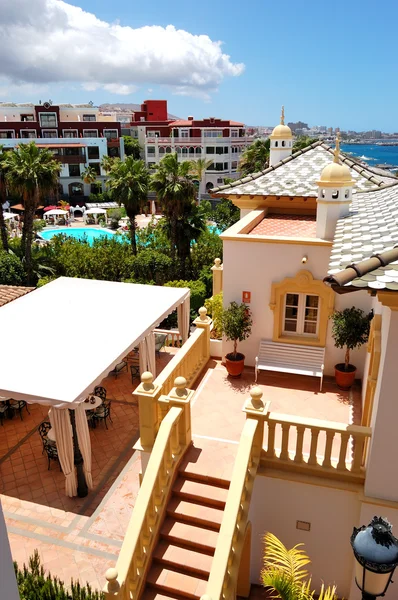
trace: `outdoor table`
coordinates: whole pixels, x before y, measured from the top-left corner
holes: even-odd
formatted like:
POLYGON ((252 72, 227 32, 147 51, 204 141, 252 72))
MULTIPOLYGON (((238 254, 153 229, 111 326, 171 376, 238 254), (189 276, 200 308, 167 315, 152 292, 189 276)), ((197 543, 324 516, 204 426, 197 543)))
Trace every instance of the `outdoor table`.
MULTIPOLYGON (((87 400, 82 403, 85 411, 92 411, 94 412, 102 403, 102 399, 98 396, 90 395, 87 400), (90 400, 92 399, 96 400, 92 403, 90 400)), ((47 437, 51 442, 56 442, 55 433, 53 429, 52 428, 48 430, 47 437)))
POLYGON ((0 402, 6 404, 7 408, 7 409, 4 414, 6 414, 9 419, 12 419, 14 415, 14 410, 10 403, 12 399, 13 398, 5 397, 1 397, 0 395, 0 402))

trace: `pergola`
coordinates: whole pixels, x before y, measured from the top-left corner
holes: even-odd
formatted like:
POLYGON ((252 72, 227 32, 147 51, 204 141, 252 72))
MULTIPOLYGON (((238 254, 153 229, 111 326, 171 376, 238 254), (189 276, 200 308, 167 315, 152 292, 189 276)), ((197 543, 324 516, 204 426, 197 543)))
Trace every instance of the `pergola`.
POLYGON ((0 326, 3 342, 0 346, 0 396, 49 406, 51 422, 55 432, 60 463, 66 478, 66 493, 72 497, 78 493, 73 457, 73 441, 84 458, 84 472, 88 487, 92 487, 91 476, 91 445, 87 422, 82 403, 94 388, 132 350, 139 345, 146 362, 145 368, 155 363, 155 349, 152 330, 165 318, 177 308, 179 327, 183 342, 188 338, 190 290, 186 288, 175 288, 62 277, 0 308, 0 326), (41 315, 51 310, 64 317, 58 331, 51 330, 48 335, 37 327, 41 315), (88 317, 83 328, 78 334, 73 327, 68 326, 68 319, 81 312, 84 306, 88 317), (104 318, 108 314, 110 318, 109 327, 103 328, 104 318))

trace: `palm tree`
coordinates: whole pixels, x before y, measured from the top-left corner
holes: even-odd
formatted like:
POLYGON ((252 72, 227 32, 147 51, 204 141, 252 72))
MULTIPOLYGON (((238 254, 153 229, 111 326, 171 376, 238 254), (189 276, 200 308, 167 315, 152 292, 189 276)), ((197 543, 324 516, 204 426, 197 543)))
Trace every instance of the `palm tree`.
POLYGON ((93 167, 90 166, 89 165, 81 175, 81 177, 82 181, 86 184, 95 184, 97 188, 102 187, 102 186, 101 182, 97 181, 97 175, 98 175, 96 171, 93 167))
POLYGON ((147 199, 149 180, 149 173, 143 160, 137 160, 130 156, 124 161, 115 161, 112 165, 108 173, 108 177, 107 185, 113 198, 119 205, 123 204, 130 222, 130 238, 132 250, 135 256, 137 254, 136 237, 136 216, 141 213, 142 208, 147 199))
POLYGON ((101 166, 103 170, 107 173, 111 170, 112 166, 116 161, 120 161, 121 160, 117 157, 111 157, 105 154, 101 162, 101 166))
POLYGON ((61 167, 60 163, 54 159, 53 155, 48 149, 40 149, 33 142, 26 144, 21 144, 18 148, 6 153, 1 163, 6 182, 10 189, 21 194, 24 207, 24 218, 22 234, 21 247, 24 257, 28 284, 32 284, 33 277, 32 258, 33 222, 36 210, 39 204, 40 199, 57 188, 61 167))
POLYGON ((184 221, 184 216, 192 211, 192 206, 195 202, 196 194, 196 188, 190 175, 191 165, 190 161, 179 162, 177 153, 173 153, 165 156, 157 166, 151 180, 151 188, 155 191, 160 202, 170 235, 171 255, 174 259, 176 253, 181 262, 182 273, 185 269, 186 245, 183 238, 179 221, 184 221))
MULTIPOLYGON (((266 533, 264 537, 265 546, 264 557, 264 567, 261 573, 261 578, 265 588, 275 594, 271 598, 286 600, 313 600, 316 591, 311 591, 311 580, 305 567, 311 562, 305 551, 300 548, 303 544, 298 544, 289 551, 277 537, 270 533, 266 533)), ((336 586, 325 588, 322 583, 321 592, 317 600, 337 600, 336 586)))
MULTIPOLYGON (((8 237, 7 230, 3 214, 3 210, 2 205, 4 203, 6 196, 6 192, 4 175, 1 168, 1 160, 2 156, 0 156, 0 233, 3 249, 3 250, 8 251, 8 237)), ((0 145, 0 155, 2 154, 3 146, 0 145)))
POLYGON ((191 174, 199 180, 198 203, 200 203, 201 199, 201 191, 202 181, 204 176, 207 169, 212 165, 213 161, 203 158, 199 158, 199 159, 191 161, 191 174))
POLYGON ((257 139, 244 151, 240 160, 239 167, 240 172, 244 176, 261 171, 268 167, 270 151, 270 139, 265 140, 257 139))

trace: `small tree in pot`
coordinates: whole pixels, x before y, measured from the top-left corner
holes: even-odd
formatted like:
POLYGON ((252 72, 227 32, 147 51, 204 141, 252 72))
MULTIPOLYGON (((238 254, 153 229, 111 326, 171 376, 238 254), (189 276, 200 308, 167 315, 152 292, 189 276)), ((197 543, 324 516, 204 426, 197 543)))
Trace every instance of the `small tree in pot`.
POLYGON ((229 375, 236 377, 240 376, 244 368, 244 362, 245 356, 237 351, 237 345, 238 341, 243 341, 248 338, 251 332, 252 324, 252 319, 251 312, 248 306, 244 303, 239 304, 235 302, 231 302, 228 308, 224 309, 222 315, 222 329, 228 341, 234 341, 234 347, 233 352, 226 354, 226 365, 229 375))
POLYGON ((356 367, 350 363, 350 351, 361 346, 368 341, 370 325, 372 314, 367 315, 360 309, 352 307, 343 310, 334 312, 331 318, 333 322, 332 331, 332 335, 336 347, 345 349, 345 362, 335 365, 335 375, 338 386, 343 389, 349 389, 352 385, 355 379, 356 367))

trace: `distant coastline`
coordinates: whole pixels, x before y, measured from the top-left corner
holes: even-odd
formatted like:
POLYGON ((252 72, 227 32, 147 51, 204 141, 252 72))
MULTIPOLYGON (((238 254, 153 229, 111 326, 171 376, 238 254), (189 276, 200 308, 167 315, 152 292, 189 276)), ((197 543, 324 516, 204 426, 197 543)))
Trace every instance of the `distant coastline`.
POLYGON ((398 168, 398 140, 392 140, 393 144, 391 143, 379 145, 384 140, 375 140, 374 143, 347 143, 341 144, 341 148, 344 153, 352 156, 362 162, 366 163, 370 166, 375 167, 382 168, 386 170, 396 171, 398 168))

